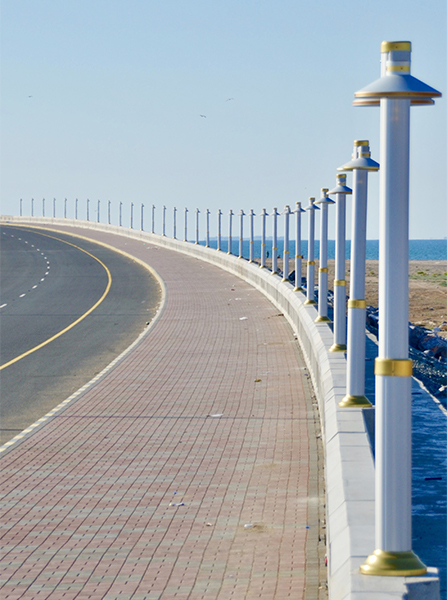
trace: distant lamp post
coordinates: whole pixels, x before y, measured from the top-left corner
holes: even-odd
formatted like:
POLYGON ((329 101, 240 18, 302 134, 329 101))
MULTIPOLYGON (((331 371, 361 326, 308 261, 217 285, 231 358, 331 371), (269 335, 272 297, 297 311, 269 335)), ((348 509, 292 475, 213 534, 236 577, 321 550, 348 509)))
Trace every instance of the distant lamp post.
POLYGON ((296 214, 295 227, 296 225, 295 234, 295 286, 294 291, 302 291, 301 282, 302 284, 302 261, 303 257, 301 247, 301 213, 306 212, 301 206, 301 202, 296 202, 296 207, 294 211, 292 211, 296 214))
POLYGON ((261 249, 261 259, 260 268, 265 268, 266 266, 266 218, 268 215, 265 208, 263 208, 261 213, 262 223, 261 249))
POLYGON ((152 204, 151 211, 151 233, 154 234, 155 230, 155 205, 152 204))
POLYGON ((286 205, 284 210, 282 214, 284 214, 284 240, 283 263, 283 280, 284 282, 288 281, 289 273, 289 218, 291 213, 290 206, 286 205))
POLYGON ((75 220, 79 219, 78 218, 78 198, 76 198, 75 201, 75 220))
POLYGON ((228 238, 228 249, 227 253, 232 255, 232 218, 234 214, 232 210, 233 209, 230 209, 229 214, 229 219, 228 238))
POLYGON ((271 216, 273 217, 272 232, 272 274, 278 274, 277 257, 277 217, 279 214, 276 207, 274 207, 271 216))
POLYGON ((221 238, 222 236, 221 231, 221 227, 222 213, 221 209, 219 209, 217 215, 218 213, 218 227, 217 246, 217 250, 220 251, 221 251, 221 238))
POLYGON ((200 211, 197 207, 196 209, 196 233, 195 244, 198 245, 199 243, 199 217, 200 211))
POLYGON ((439 92, 410 75, 411 42, 381 42, 381 78, 356 93, 354 105, 380 105, 380 145, 381 167, 380 190, 379 305, 379 355, 375 362, 376 394, 376 549, 359 569, 363 574, 378 575, 411 576, 423 575, 428 570, 412 550, 411 519, 411 386, 412 362, 408 357, 408 294, 409 198, 409 157, 410 105, 434 104, 432 98, 442 96, 439 92))
POLYGON ((31 215, 33 218, 34 214, 34 198, 31 198, 31 215))
POLYGON ((108 204, 108 223, 110 226, 111 220, 111 202, 109 199, 108 204))
POLYGON ((321 188, 323 196, 315 203, 320 205, 320 236, 319 253, 318 296, 318 315, 315 322, 329 322, 328 311, 328 268, 327 264, 328 252, 328 206, 336 203, 327 196, 328 189, 329 188, 321 188))
POLYGON ((86 211, 87 209, 87 221, 89 221, 89 216, 90 208, 89 210, 90 204, 90 202, 88 198, 87 199, 87 203, 86 201, 87 206, 86 211))
POLYGON ((210 245, 210 226, 209 228, 210 222, 209 224, 210 216, 210 212, 208 208, 206 210, 206 247, 208 248, 210 245))
POLYGON ((249 254, 249 262, 254 262, 254 218, 255 214, 253 209, 250 209, 250 233, 249 254))
POLYGON ((56 200, 57 199, 53 198, 53 218, 55 218, 56 214, 56 200))
POLYGON ((45 198, 43 198, 42 201, 42 216, 45 217, 45 198))
POLYGON ((177 234, 176 229, 177 229, 176 224, 176 216, 177 210, 175 206, 173 209, 173 239, 175 239, 177 238, 177 234))
POLYGON ((97 221, 99 224, 100 220, 100 201, 98 198, 97 203, 97 221))
POLYGON ((187 220, 188 208, 185 207, 184 214, 184 241, 187 242, 187 224, 188 226, 187 220))
POLYGON ((369 142, 365 140, 354 140, 353 159, 338 169, 342 171, 352 171, 353 175, 351 252, 350 261, 350 291, 348 303, 347 363, 346 395, 340 403, 340 407, 370 407, 372 403, 365 397, 365 354, 366 336, 365 331, 366 321, 365 278, 366 242, 367 210, 367 188, 369 171, 378 171, 380 165, 370 158, 369 142))
POLYGON ((21 218, 22 216, 22 198, 20 198, 20 203, 19 214, 21 218))
POLYGON ((144 229, 144 205, 145 204, 141 203, 141 215, 140 230, 143 231, 144 229))
POLYGON ((67 198, 65 198, 64 201, 64 219, 66 219, 67 215, 67 198))
POLYGON ((315 206, 315 197, 310 197, 309 200, 310 204, 305 210, 309 212, 308 231, 308 247, 307 270, 306 275, 307 279, 306 288, 306 294, 307 298, 304 304, 307 305, 315 305, 315 249, 315 210, 319 210, 319 207, 315 206))
POLYGON ((166 207, 167 206, 163 205, 162 212, 162 235, 165 236, 166 234, 166 207))
POLYGON ((134 204, 135 203, 131 202, 130 209, 130 228, 133 229, 133 210, 134 204))
POLYGON ((240 221, 240 225, 239 246, 239 254, 238 258, 242 259, 243 257, 243 218, 245 214, 242 208, 239 213, 240 221))
POLYGON ((122 224, 122 203, 120 200, 119 205, 119 225, 121 228, 122 224))
POLYGON ((336 177, 337 184, 335 188, 329 191, 329 195, 336 195, 336 222, 335 245, 335 268, 334 291, 334 311, 333 326, 334 342, 329 351, 334 352, 344 352, 347 350, 346 341, 346 282, 345 278, 346 248, 346 195, 350 195, 353 191, 346 184, 346 174, 339 173, 336 177))

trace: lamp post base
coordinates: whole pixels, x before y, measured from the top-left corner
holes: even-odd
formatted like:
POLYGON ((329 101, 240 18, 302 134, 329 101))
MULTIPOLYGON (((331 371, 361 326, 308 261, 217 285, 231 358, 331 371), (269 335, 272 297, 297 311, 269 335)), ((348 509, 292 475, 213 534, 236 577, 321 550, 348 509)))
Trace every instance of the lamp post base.
POLYGON ((315 305, 317 304, 316 301, 312 300, 309 300, 309 299, 304 302, 304 305, 315 305))
POLYGON ((427 573, 427 568, 413 551, 392 552, 384 551, 379 549, 373 552, 360 567, 360 572, 366 575, 389 576, 419 576, 427 573))
POLYGON ((315 320, 314 322, 316 323, 323 322, 331 322, 331 319, 329 317, 325 316, 318 316, 315 320))
POLYGON ((367 407, 371 407, 372 405, 370 401, 364 396, 358 396, 346 395, 343 399, 339 404, 339 406, 344 408, 351 407, 358 407, 362 408, 367 407))
POLYGON ((303 288, 301 287, 295 287, 294 290, 296 292, 301 291, 299 292, 303 291, 303 288))
POLYGON ((335 343, 330 347, 329 352, 346 352, 347 350, 347 346, 344 344, 337 344, 335 343))

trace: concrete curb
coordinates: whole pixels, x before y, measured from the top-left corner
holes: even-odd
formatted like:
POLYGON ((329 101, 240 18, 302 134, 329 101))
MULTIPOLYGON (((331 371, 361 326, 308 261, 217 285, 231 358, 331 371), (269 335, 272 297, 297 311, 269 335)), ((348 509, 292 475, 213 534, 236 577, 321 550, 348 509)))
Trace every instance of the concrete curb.
POLYGON ((294 292, 291 284, 250 262, 203 246, 137 230, 80 220, 0 216, 0 222, 44 224, 66 227, 73 226, 103 231, 137 239, 189 255, 219 267, 249 283, 264 294, 287 319, 298 338, 310 373, 319 405, 325 455, 326 504, 329 600, 394 600, 398 599, 419 600, 437 600, 440 596, 437 569, 431 568, 425 577, 365 577, 359 573, 359 566, 374 549, 374 463, 362 409, 340 409, 338 404, 345 394, 346 364, 344 353, 330 353, 329 349, 333 342, 333 334, 326 323, 314 323, 317 313, 316 307, 304 305, 305 297, 301 292, 294 292))

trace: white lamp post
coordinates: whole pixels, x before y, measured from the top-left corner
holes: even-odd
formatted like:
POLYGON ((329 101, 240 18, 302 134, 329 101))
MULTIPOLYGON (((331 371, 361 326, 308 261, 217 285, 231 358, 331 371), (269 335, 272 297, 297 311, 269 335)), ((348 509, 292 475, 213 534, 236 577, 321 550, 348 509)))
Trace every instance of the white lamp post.
POLYGON ((238 258, 243 258, 243 218, 245 214, 242 208, 239 213, 240 221, 240 226, 239 247, 239 254, 238 258))
POLYGON ((187 215, 189 211, 188 208, 185 207, 184 214, 184 241, 187 242, 187 215))
POLYGON ((140 230, 143 231, 144 229, 144 205, 145 204, 141 203, 141 215, 140 226, 140 230))
POLYGON ((347 363, 346 397, 338 404, 342 407, 370 407, 372 403, 365 397, 365 352, 366 336, 365 332, 366 320, 365 277, 366 243, 368 171, 375 171, 379 170, 379 164, 370 158, 369 142, 365 140, 355 140, 352 160, 338 169, 344 171, 353 171, 351 252, 350 261, 350 291, 348 303, 347 363))
POLYGON ((67 198, 65 198, 64 201, 64 218, 66 218, 67 210, 67 198))
MULTIPOLYGON (((34 216, 34 198, 32 198, 31 201, 31 216, 34 216)), ((77 219, 77 216, 76 217, 77 219)))
POLYGON ((293 211, 296 215, 295 226, 296 224, 295 237, 295 286, 294 291, 302 291, 301 283, 302 275, 302 261, 303 257, 301 253, 301 213, 306 212, 301 206, 301 202, 296 202, 296 207, 294 211, 293 211))
POLYGON ((43 198, 42 201, 42 215, 44 218, 45 214, 45 198, 43 198))
POLYGON ((133 229, 133 210, 134 204, 135 203, 131 202, 130 209, 130 228, 133 229))
POLYGON ((196 235, 195 244, 198 245, 199 243, 199 214, 200 212, 198 208, 196 208, 196 235))
POLYGON ((229 214, 229 219, 228 238, 228 249, 227 253, 232 255, 232 218, 234 213, 233 213, 232 209, 230 209, 229 214))
POLYGON ((220 251, 221 251, 221 230, 222 212, 220 208, 218 211, 218 229, 217 246, 217 250, 220 251))
POLYGON ((206 210, 206 247, 209 247, 210 237, 209 224, 209 220, 210 212, 208 208, 206 210))
POLYGON ((97 221, 99 224, 100 220, 100 201, 98 198, 97 203, 97 221))
POLYGON ((412 362, 408 357, 408 264, 409 210, 409 153, 410 105, 434 104, 432 98, 442 96, 439 92, 410 75, 411 42, 381 42, 381 78, 356 93, 354 105, 377 105, 380 101, 380 148, 381 162, 380 195, 379 294, 379 354, 375 364, 376 386, 376 549, 367 559, 360 569, 363 574, 380 575, 413 576, 426 574, 426 567, 412 550, 411 521, 411 386, 412 362))
POLYGON ((278 270, 277 263, 277 217, 279 214, 275 206, 271 215, 273 217, 272 232, 272 275, 277 274, 278 270))
POLYGON ((284 210, 282 214, 284 214, 284 241, 283 264, 283 282, 288 281, 289 273, 289 217, 291 213, 290 206, 286 205, 284 210))
POLYGON ((328 293, 328 276, 327 257, 328 253, 327 249, 328 243, 328 208, 329 204, 334 204, 334 201, 327 197, 328 188, 322 188, 323 197, 315 203, 321 205, 320 222, 320 235, 319 258, 319 274, 318 278, 319 282, 318 303, 318 316, 314 322, 329 322, 328 311, 328 303, 327 299, 328 293))
POLYGON ((89 221, 89 206, 90 202, 88 198, 87 197, 86 206, 86 211, 87 221, 89 221))
POLYGON ((249 255, 249 262, 253 262, 254 260, 254 218, 255 214, 253 209, 250 209, 250 234, 249 255))
POLYGON ((306 275, 307 279, 306 290, 306 294, 307 298, 304 304, 307 305, 315 305, 316 303, 314 298, 315 294, 315 256, 314 252, 315 238, 315 216, 314 212, 320 208, 314 204, 315 200, 314 196, 309 198, 310 204, 305 210, 309 212, 308 233, 308 248, 307 271, 306 275))
POLYGON ((163 205, 162 212, 162 235, 165 236, 166 234, 166 207, 167 206, 163 205))
POLYGON ((335 268, 334 291, 334 315, 333 324, 334 342, 329 351, 334 352, 345 352, 347 348, 346 343, 346 291, 345 268, 346 240, 346 195, 350 195, 353 191, 346 184, 346 174, 339 173, 336 177, 337 184, 335 188, 329 191, 328 194, 336 196, 336 222, 335 245, 335 268))
POLYGON ((121 228, 122 224, 122 203, 120 200, 119 207, 119 225, 121 228))
POLYGON ((173 239, 176 239, 177 235, 176 230, 177 229, 176 222, 176 216, 177 210, 175 206, 173 209, 173 239))
POLYGON ((108 204, 108 223, 110 226, 111 218, 111 202, 109 199, 108 204))
POLYGON ((78 217, 78 200, 76 197, 75 202, 75 218, 77 221, 78 217))
POLYGON ((262 226, 261 249, 261 259, 260 268, 265 268, 266 264, 266 218, 268 215, 265 208, 263 208, 262 211, 261 215, 262 219, 262 226))
POLYGON ((56 200, 57 199, 53 198, 53 218, 55 218, 56 214, 56 200))
POLYGON ((151 231, 152 235, 154 233, 155 221, 155 205, 152 205, 151 210, 151 231))
POLYGON ((20 198, 20 205, 19 214, 21 218, 22 215, 22 198, 20 198))

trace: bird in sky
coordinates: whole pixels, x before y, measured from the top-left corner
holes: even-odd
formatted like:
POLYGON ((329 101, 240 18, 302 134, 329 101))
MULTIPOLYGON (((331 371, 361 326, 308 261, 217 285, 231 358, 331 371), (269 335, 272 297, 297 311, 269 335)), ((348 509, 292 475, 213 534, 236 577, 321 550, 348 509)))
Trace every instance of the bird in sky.
POLYGON ((225 101, 227 102, 235 99, 233 98, 229 98, 225 101))
POLYGON ((200 117, 205 118, 206 118, 206 115, 200 114, 200 117))
POLYGON ((32 98, 34 96, 30 95, 29 94, 28 98, 32 98))

